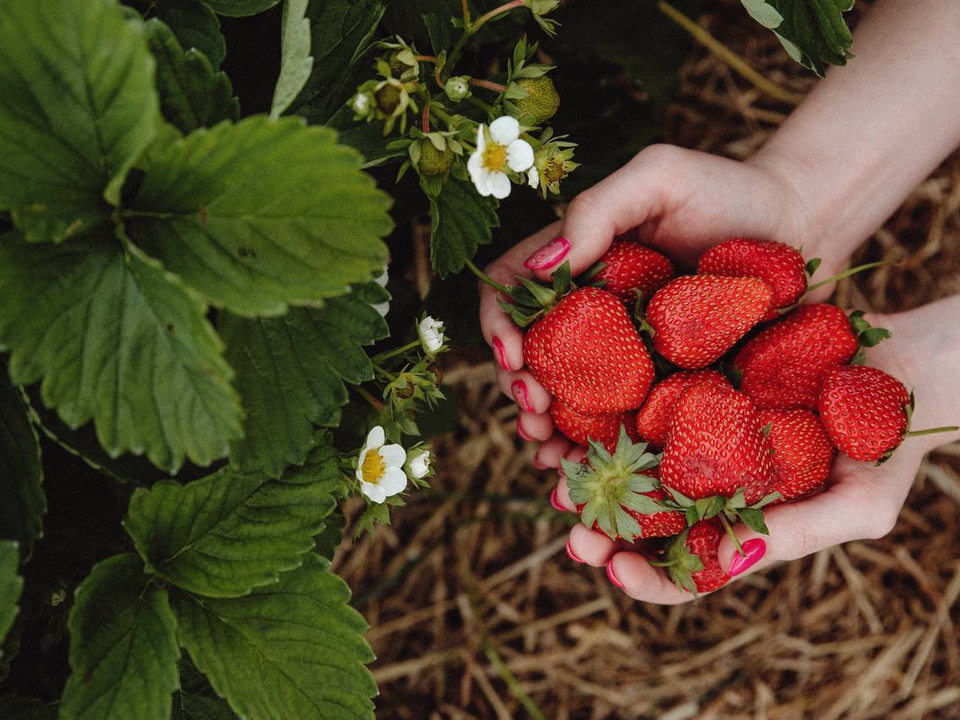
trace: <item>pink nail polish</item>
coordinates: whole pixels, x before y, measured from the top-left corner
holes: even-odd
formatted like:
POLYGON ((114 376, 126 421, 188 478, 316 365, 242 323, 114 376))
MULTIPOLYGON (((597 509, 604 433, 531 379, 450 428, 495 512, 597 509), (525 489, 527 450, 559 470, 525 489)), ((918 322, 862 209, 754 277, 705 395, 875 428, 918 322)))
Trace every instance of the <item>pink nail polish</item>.
MULTIPOLYGON (((559 503, 558 497, 558 493, 557 488, 554 488, 550 496, 550 502, 553 508, 561 512, 566 512, 566 508, 559 503)), ((569 539, 568 541, 568 549, 569 547, 569 539)))
POLYGON ((497 360, 501 367, 506 371, 511 371, 511 368, 507 360, 504 347, 502 342, 498 337, 494 336, 492 341, 497 360))
POLYGON ((526 433, 523 428, 520 419, 518 419, 517 424, 517 432, 520 437, 526 441, 531 441, 534 439, 526 433))
POLYGON ((524 263, 525 267, 532 270, 540 270, 550 268, 560 263, 570 250, 570 244, 568 240, 562 237, 557 237, 530 255, 524 263))
POLYGON ((527 412, 533 412, 533 409, 530 403, 525 382, 518 380, 512 383, 511 388, 513 396, 522 409, 527 412))
POLYGON ((566 544, 566 551, 569 557, 577 563, 584 564, 584 561, 575 554, 571 547, 570 540, 568 537, 566 544))
POLYGON ((758 537, 744 542, 742 546, 745 555, 735 554, 727 574, 731 577, 738 575, 744 572, 752 566, 764 556, 766 551, 766 542, 758 537))
POLYGON ((624 589, 624 585, 616 576, 613 570, 612 561, 607 563, 606 568, 606 573, 610 582, 614 585, 620 589, 624 589))

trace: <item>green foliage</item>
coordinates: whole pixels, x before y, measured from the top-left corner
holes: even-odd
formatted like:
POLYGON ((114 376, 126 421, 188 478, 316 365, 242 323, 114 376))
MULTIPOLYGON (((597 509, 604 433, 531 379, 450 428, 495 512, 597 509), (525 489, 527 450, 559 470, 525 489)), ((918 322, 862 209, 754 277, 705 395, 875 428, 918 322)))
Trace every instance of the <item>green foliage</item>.
POLYGON ((0 642, 6 636, 14 622, 18 611, 17 605, 23 585, 23 579, 17 575, 18 553, 19 547, 16 541, 0 540, 0 642))
POLYGON ((238 17, 253 15, 264 11, 272 7, 280 2, 280 0, 202 0, 217 13, 225 16, 238 17))
POLYGON ((496 211, 498 203, 494 199, 481 197, 467 181, 451 177, 443 186, 438 196, 430 198, 430 212, 432 232, 431 247, 431 259, 433 266, 441 278, 461 271, 466 261, 472 258, 480 246, 491 242, 491 229, 498 226, 496 211))
POLYGON ((284 0, 282 20, 282 37, 281 41, 282 53, 281 67, 274 94, 271 110, 271 116, 279 116, 287 109, 308 81, 315 60, 310 53, 311 45, 310 20, 306 16, 309 0, 284 0))
POLYGON ((305 127, 300 119, 252 117, 235 124, 226 123, 154 146, 139 165, 146 173, 125 217, 131 239, 215 303, 243 316, 283 314, 289 305, 314 304, 347 291, 349 284, 366 280, 386 263, 386 249, 379 237, 389 232, 388 200, 359 169, 360 159, 356 152, 335 143, 335 133, 320 127, 305 127))
POLYGON ((75 603, 70 615, 70 662, 73 672, 66 686, 61 704, 60 717, 72 720, 164 720, 170 716, 172 695, 178 684, 177 665, 179 654, 176 637, 177 626, 164 590, 150 586, 138 559, 132 554, 113 556, 97 565, 77 590, 75 603))
POLYGON ((278 480, 268 480, 261 475, 241 474, 228 467, 208 477, 183 486, 171 481, 158 482, 149 490, 138 490, 132 497, 125 525, 148 569, 178 587, 209 597, 239 597, 260 586, 276 583, 281 573, 299 567, 313 546, 313 536, 323 529, 323 520, 335 507, 333 493, 342 481, 337 466, 338 456, 328 445, 322 445, 313 452, 305 467, 292 469, 278 480))
POLYGON ((29 240, 60 240, 82 234, 110 220, 110 204, 118 202, 120 186, 129 168, 154 136, 159 120, 157 97, 153 84, 154 64, 145 44, 141 23, 129 21, 114 0, 6 0, 0 6, 0 143, 0 210, 10 210, 29 240))
POLYGON ((826 64, 843 65, 853 56, 848 51, 854 40, 842 16, 853 7, 855 0, 741 0, 753 18, 763 25, 773 30, 793 59, 823 76, 826 64))
POLYGON ((178 591, 172 598, 179 625, 179 638, 197 667, 206 674, 217 693, 226 698, 237 715, 254 718, 295 718, 302 720, 337 718, 373 718, 373 706, 369 699, 376 694, 376 686, 364 664, 373 660, 373 653, 362 637, 367 628, 364 619, 348 605, 350 594, 346 584, 328 571, 328 562, 311 554, 299 569, 283 574, 278 583, 256 589, 244 598, 203 600, 178 591), (323 680, 318 682, 321 667, 323 680))
POLYGON ((41 463, 39 440, 35 431, 28 419, 27 410, 18 390, 10 384, 4 367, 0 364, 0 538, 15 540, 19 543, 20 553, 25 560, 30 558, 33 542, 41 535, 42 517, 46 509, 46 504, 41 487, 43 475, 41 463))
POLYGON ((197 0, 165 0, 155 3, 151 0, 140 0, 144 3, 149 3, 146 16, 153 14, 170 27, 180 44, 185 50, 196 49, 207 57, 214 68, 219 68, 226 54, 226 41, 220 30, 220 22, 217 16, 209 6, 197 0))
POLYGON ((228 344, 228 359, 237 370, 236 386, 241 394, 246 415, 243 438, 231 446, 231 459, 245 469, 261 468, 271 476, 278 476, 288 465, 302 462, 313 443, 314 426, 337 426, 340 420, 340 408, 349 400, 344 382, 358 384, 373 379, 373 368, 362 346, 387 336, 386 322, 371 304, 385 300, 385 291, 373 282, 365 286, 356 286, 351 294, 329 300, 321 310, 297 308, 278 318, 246 319, 227 314, 221 319, 221 330, 228 344))
POLYGON ((57 716, 57 707, 44 704, 38 700, 31 698, 26 698, 15 696, 0 697, 0 716, 6 720, 54 720, 57 716))

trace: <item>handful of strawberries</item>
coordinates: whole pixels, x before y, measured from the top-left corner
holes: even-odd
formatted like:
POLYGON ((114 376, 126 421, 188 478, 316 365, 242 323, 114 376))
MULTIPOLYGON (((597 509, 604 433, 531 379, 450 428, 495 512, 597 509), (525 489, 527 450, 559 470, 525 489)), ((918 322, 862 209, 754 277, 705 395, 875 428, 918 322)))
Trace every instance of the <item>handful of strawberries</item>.
POLYGON ((859 364, 861 347, 875 345, 891 333, 869 325, 858 311, 848 315, 834 304, 798 304, 819 261, 806 262, 798 250, 777 242, 733 238, 713 247, 700 258, 696 275, 678 276, 669 258, 634 241, 618 240, 592 269, 573 284, 567 264, 555 272, 551 287, 523 278, 501 304, 519 326, 527 328, 523 347, 525 366, 554 397, 550 411, 557 429, 576 443, 590 447, 583 462, 562 461, 571 497, 585 525, 626 543, 662 537, 650 562, 665 567, 676 584, 693 592, 715 591, 729 580, 717 561, 717 548, 725 531, 737 542, 732 526, 739 521, 764 534, 763 506, 788 502, 818 491, 828 482, 837 450, 858 461, 883 462, 908 434, 913 398, 901 382, 881 370, 859 364))

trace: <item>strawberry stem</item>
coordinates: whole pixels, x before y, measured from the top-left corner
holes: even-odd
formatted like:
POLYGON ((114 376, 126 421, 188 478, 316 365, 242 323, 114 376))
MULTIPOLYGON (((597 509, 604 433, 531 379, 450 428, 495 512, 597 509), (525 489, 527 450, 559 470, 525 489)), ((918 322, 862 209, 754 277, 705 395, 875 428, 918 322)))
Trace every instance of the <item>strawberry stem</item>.
POLYGON ((719 517, 725 531, 731 539, 735 546, 737 551, 741 556, 746 557, 746 553, 743 548, 739 540, 730 523, 723 512, 717 517, 719 517))
POLYGON ((808 286, 807 291, 808 293, 815 290, 856 274, 863 271, 883 266, 892 265, 897 263, 894 261, 878 261, 861 265, 851 268, 818 283, 808 286))
POLYGON ((944 426, 914 431, 909 431, 905 433, 905 437, 913 437, 938 433, 955 431, 960 430, 960 426, 944 426))
POLYGON ((467 259, 465 262, 466 265, 471 271, 475 275, 482 281, 499 291, 509 296, 511 295, 511 288, 495 281, 485 273, 478 268, 471 260, 467 259))

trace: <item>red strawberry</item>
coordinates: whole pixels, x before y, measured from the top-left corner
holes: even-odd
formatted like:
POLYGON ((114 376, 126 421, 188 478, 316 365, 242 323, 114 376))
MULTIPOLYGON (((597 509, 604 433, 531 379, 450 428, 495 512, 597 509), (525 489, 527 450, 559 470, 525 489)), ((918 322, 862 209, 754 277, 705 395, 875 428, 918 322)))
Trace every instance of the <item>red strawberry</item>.
POLYGON ((781 502, 799 498, 821 487, 828 480, 835 451, 822 424, 815 414, 805 409, 762 410, 757 413, 762 427, 769 427, 768 440, 774 452, 772 458, 774 479, 768 491, 781 493, 781 502))
POLYGON ((718 557, 718 548, 724 533, 721 523, 717 518, 697 522, 673 541, 666 552, 664 564, 670 577, 679 588, 687 590, 695 594, 699 592, 711 592, 724 586, 731 579, 721 568, 718 557))
MULTIPOLYGON (((773 295, 771 304, 773 308, 783 308, 795 304, 807 290, 807 279, 806 266, 803 256, 794 248, 780 242, 739 238, 731 238, 711 248, 700 259, 697 270, 698 274, 704 274, 737 277, 752 277, 762 279, 771 288, 773 295)), ((776 317, 776 313, 771 313, 769 319, 776 317)))
POLYGON ((673 374, 653 386, 644 404, 636 416, 636 428, 640 437, 656 449, 661 449, 665 446, 671 421, 676 404, 682 392, 690 386, 704 382, 723 386, 728 389, 733 389, 728 380, 720 373, 714 370, 701 370, 697 371, 681 371, 673 374))
POLYGON ((582 462, 561 461, 561 466, 566 478, 571 500, 575 505, 583 523, 615 540, 635 541, 640 538, 672 536, 682 531, 687 525, 684 513, 665 510, 655 502, 666 497, 658 486, 656 470, 657 457, 646 451, 645 443, 634 444, 622 430, 615 450, 611 453, 596 443, 591 444, 586 456, 582 462))
POLYGON ((717 360, 767 314, 773 294, 764 281, 754 278, 738 278, 701 275, 679 277, 660 289, 652 298, 647 308, 646 319, 655 332, 653 339, 655 349, 672 363, 686 369, 701 368, 717 360))
POLYGON ((839 450, 853 459, 861 461, 879 461, 900 444, 908 428, 908 407, 911 403, 910 393, 899 380, 878 369, 866 366, 853 365, 834 368, 826 375, 818 402, 821 419, 832 442, 839 450))
POLYGON ((555 427, 575 443, 586 446, 591 439, 602 444, 612 453, 616 446, 621 426, 625 427, 629 436, 635 441, 639 439, 636 433, 636 416, 635 412, 615 413, 606 413, 598 415, 588 415, 581 413, 559 400, 554 400, 549 408, 555 427))
POLYGON ((612 294, 597 288, 583 287, 565 296, 527 331, 523 343, 524 362, 536 379, 556 398, 582 413, 593 415, 631 410, 639 407, 650 388, 654 375, 653 364, 623 305, 612 294))
POLYGON ((740 390, 751 398, 759 408, 767 409, 800 407, 813 410, 816 406, 817 397, 826 374, 831 368, 849 363, 858 350, 858 339, 845 313, 836 306, 828 304, 813 304, 798 307, 747 342, 734 359, 733 365, 742 376, 740 390))
POLYGON ((653 249, 632 241, 615 242, 599 260, 604 266, 594 279, 604 281, 603 289, 615 295, 631 309, 637 299, 635 291, 639 291, 646 300, 675 275, 674 266, 668 258, 653 249))
POLYGON ((753 403, 742 393, 707 383, 694 385, 683 392, 677 404, 660 465, 661 485, 666 488, 672 489, 693 500, 715 496, 732 498, 742 489, 745 504, 750 505, 765 497, 772 477, 771 453, 753 403))

